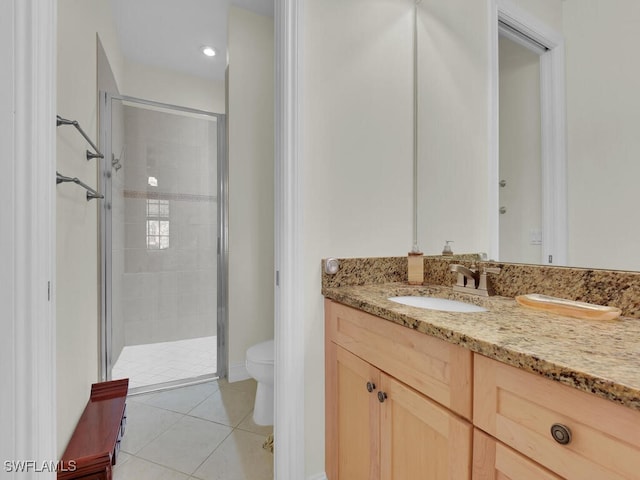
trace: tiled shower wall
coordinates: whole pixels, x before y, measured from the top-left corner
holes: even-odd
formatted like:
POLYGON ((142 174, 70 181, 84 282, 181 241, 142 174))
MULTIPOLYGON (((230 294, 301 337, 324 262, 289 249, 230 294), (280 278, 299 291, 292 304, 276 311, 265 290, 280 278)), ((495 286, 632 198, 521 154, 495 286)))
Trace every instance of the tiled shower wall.
POLYGON ((124 345, 136 345, 216 335, 216 312, 217 288, 216 279, 217 215, 217 129, 215 121, 125 105, 125 150, 123 162, 125 176, 124 201, 125 205, 124 228, 125 237, 123 287, 124 345))

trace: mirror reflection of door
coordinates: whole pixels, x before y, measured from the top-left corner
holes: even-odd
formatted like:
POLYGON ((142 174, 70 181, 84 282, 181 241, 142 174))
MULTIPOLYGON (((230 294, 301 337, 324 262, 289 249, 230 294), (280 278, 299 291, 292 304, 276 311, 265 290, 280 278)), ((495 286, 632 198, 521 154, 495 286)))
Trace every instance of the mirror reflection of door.
POLYGON ((501 26, 499 41, 499 177, 500 181, 499 196, 499 260, 509 262, 540 263, 542 256, 542 207, 541 116, 540 71, 540 56, 545 50, 512 32, 505 32, 501 26))

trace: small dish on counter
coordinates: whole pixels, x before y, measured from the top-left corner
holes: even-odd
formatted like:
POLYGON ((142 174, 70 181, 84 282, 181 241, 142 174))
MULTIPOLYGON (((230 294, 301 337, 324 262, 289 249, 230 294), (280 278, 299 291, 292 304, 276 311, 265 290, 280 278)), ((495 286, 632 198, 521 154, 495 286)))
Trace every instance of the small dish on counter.
POLYGON ((551 313, 582 319, 599 320, 612 320, 618 318, 621 314, 621 309, 616 307, 604 306, 577 301, 570 300, 539 294, 529 294, 525 295, 516 296, 515 300, 521 305, 528 308, 547 311, 551 313))

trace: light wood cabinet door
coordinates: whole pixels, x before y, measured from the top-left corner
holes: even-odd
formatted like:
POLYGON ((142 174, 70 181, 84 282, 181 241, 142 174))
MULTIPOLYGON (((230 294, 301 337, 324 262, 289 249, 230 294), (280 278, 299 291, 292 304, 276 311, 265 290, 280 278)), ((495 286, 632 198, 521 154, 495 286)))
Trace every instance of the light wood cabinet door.
POLYGON ((364 360, 461 416, 470 420, 472 411, 472 352, 463 348, 367 313, 329 300, 325 300, 326 330, 326 338, 345 348, 364 360))
POLYGON ((492 436, 564 478, 571 480, 598 479, 617 480, 640 479, 640 412, 524 371, 475 354, 474 407, 474 424, 492 436))
POLYGON ((327 372, 327 426, 326 459, 327 475, 330 480, 373 480, 379 478, 379 403, 376 397, 380 374, 376 368, 332 342, 328 342, 326 355, 332 370, 327 372))
POLYGON ((491 437, 478 429, 474 429, 473 446, 473 480, 562 480, 561 478, 491 437))
POLYGON ((380 435, 381 480, 462 480, 471 478, 471 461, 472 427, 469 423, 395 379, 381 372, 379 396, 381 416, 380 435))

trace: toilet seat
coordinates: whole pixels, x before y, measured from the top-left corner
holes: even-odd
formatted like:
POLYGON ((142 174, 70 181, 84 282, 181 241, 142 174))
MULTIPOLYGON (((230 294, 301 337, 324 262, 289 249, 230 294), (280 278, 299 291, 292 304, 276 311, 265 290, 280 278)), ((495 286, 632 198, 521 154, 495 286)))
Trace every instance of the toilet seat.
POLYGON ((264 342, 259 343, 249 348, 246 353, 246 360, 251 363, 263 365, 274 365, 274 358, 275 354, 274 349, 274 340, 269 340, 264 342))

